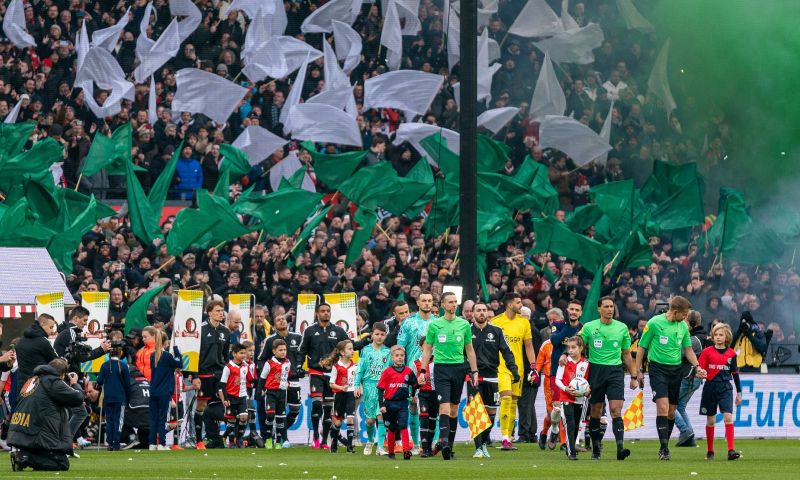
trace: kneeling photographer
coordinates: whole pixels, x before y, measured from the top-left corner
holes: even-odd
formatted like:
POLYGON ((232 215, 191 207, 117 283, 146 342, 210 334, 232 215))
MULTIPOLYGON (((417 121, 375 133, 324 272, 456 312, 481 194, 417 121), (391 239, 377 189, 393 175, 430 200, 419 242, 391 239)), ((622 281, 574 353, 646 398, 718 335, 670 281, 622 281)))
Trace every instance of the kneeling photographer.
MULTIPOLYGON (((93 349, 85 343, 87 339, 83 336, 84 328, 89 320, 89 312, 85 307, 77 306, 70 311, 68 327, 59 333, 54 343, 56 354, 65 359, 68 364, 68 371, 78 374, 79 379, 81 375, 81 363, 103 357, 112 345, 107 339, 103 340, 100 346, 93 349)), ((74 437, 77 433, 88 416, 85 406, 81 403, 72 409, 69 425, 70 434, 74 437)), ((79 438, 78 444, 81 448, 88 443, 79 438)))
POLYGON ((68 427, 70 409, 83 405, 83 392, 75 388, 79 376, 73 373, 67 374, 67 363, 62 359, 54 359, 49 364, 36 367, 33 375, 22 387, 11 419, 8 437, 8 444, 19 449, 11 453, 12 469, 19 472, 28 467, 37 470, 69 470, 69 464, 67 456, 72 450, 72 440, 68 427))

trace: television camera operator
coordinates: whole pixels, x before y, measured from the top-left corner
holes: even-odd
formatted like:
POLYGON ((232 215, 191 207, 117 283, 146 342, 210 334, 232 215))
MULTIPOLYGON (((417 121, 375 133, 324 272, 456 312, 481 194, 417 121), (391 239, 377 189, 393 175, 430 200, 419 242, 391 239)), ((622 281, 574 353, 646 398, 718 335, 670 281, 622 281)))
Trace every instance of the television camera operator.
MULTIPOLYGON (((99 347, 93 349, 85 343, 88 339, 82 334, 89 320, 89 312, 85 307, 77 306, 70 311, 69 318, 69 326, 59 333, 54 343, 54 348, 57 355, 64 358, 67 362, 69 372, 77 374, 81 379, 81 363, 103 357, 113 344, 106 338, 107 332, 103 331, 94 331, 90 327, 88 335, 96 335, 104 338, 99 347)), ((89 415, 83 403, 70 409, 70 431, 73 438, 89 415)), ((83 443, 79 438, 79 446, 83 443)))

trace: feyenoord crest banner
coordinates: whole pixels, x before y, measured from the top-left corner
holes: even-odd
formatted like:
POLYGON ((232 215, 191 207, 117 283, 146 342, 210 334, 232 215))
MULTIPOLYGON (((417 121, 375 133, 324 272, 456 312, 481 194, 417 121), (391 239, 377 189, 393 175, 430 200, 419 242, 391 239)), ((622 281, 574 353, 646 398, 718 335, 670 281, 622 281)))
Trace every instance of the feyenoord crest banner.
POLYGON ((173 343, 180 349, 183 359, 183 371, 197 372, 199 364, 199 355, 201 340, 200 336, 203 310, 203 292, 198 290, 179 290, 174 320, 173 343))
POLYGON ((302 334, 306 328, 315 322, 314 316, 318 295, 312 294, 299 294, 297 297, 297 301, 295 325, 295 332, 302 334))
POLYGON ((357 308, 356 294, 353 291, 348 293, 328 294, 324 295, 326 303, 330 304, 331 308, 331 322, 345 330, 351 339, 355 339, 357 332, 356 318, 357 308))
MULTIPOLYGON (((87 338, 86 344, 94 348, 99 347, 102 341, 106 339, 106 334, 105 329, 107 322, 109 311, 109 298, 110 296, 108 292, 88 292, 81 292, 82 306, 89 310, 89 319, 83 330, 83 336, 87 338)), ((85 373, 91 372, 98 373, 102 365, 107 359, 108 355, 87 362, 83 362, 81 366, 81 371, 85 373)))
POLYGON ((63 292, 55 292, 36 295, 36 315, 47 314, 51 315, 59 325, 64 322, 64 303, 63 292))
POLYGON ((229 306, 228 311, 229 315, 233 311, 239 311, 241 315, 241 324, 240 343, 246 340, 253 341, 253 334, 251 316, 251 294, 230 294, 228 297, 229 306))

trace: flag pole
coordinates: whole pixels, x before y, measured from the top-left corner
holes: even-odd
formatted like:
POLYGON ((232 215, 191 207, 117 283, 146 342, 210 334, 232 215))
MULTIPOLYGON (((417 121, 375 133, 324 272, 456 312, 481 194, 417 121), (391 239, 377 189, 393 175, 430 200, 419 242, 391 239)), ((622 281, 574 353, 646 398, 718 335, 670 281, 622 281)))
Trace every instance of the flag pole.
POLYGON ((376 222, 375 225, 381 232, 385 237, 386 235, 387 240, 391 240, 391 238, 384 228, 381 226, 379 222, 376 222))
POLYGON ((74 190, 77 192, 81 181, 83 176, 83 173, 81 173, 76 183, 75 188, 74 190))
POLYGON ((157 274, 162 270, 175 261, 176 257, 175 256, 171 256, 168 260, 163 263, 160 267, 153 272, 153 276, 157 274))

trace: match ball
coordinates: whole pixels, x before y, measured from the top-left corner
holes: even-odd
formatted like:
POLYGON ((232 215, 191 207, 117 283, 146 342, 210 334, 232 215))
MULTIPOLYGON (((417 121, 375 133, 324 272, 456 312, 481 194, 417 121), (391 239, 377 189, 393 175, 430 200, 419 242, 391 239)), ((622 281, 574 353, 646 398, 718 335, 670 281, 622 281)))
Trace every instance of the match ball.
POLYGON ((581 397, 585 396, 588 392, 589 384, 587 380, 582 378, 573 378, 569 385, 572 388, 576 391, 576 397, 581 397))

